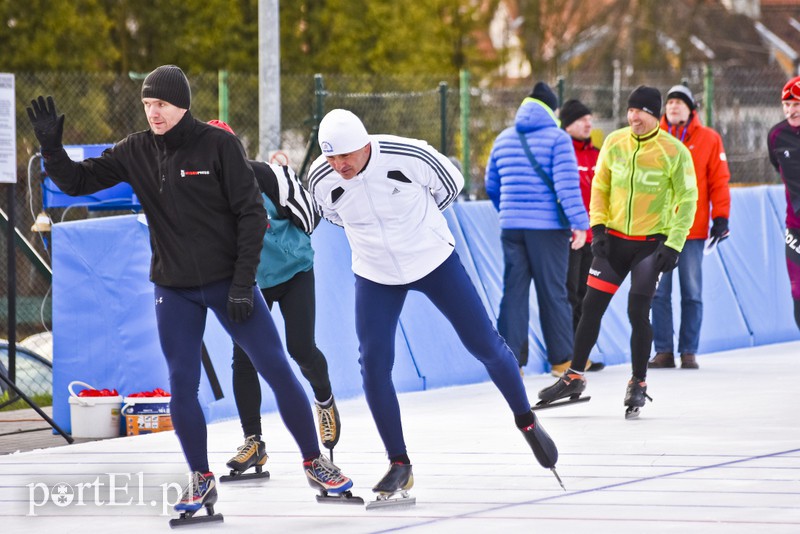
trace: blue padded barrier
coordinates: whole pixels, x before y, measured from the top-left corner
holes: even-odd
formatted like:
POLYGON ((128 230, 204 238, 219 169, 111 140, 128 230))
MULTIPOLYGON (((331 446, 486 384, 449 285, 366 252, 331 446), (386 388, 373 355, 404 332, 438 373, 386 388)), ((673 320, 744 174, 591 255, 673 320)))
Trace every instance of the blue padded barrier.
MULTIPOLYGON (((148 280, 150 253, 147 227, 133 215, 55 224, 53 230, 54 419, 69 430, 68 383, 80 379, 99 388, 117 388, 123 395, 159 387, 168 389, 167 371, 156 333, 152 285, 148 280)), ((792 307, 783 251, 783 214, 786 206, 781 185, 732 190, 731 237, 704 261, 704 301, 705 313, 700 352, 800 339, 792 317, 792 307)), ((334 391, 340 399, 362 394, 354 322, 354 277, 350 269, 350 250, 343 230, 323 221, 312 237, 316 253, 317 321, 317 343, 328 359, 334 391)), ((485 368, 468 355, 446 320, 424 297, 410 293, 396 337, 395 385, 400 392, 487 380, 485 368)), ((502 254, 497 213, 489 202, 456 203, 445 215, 457 241, 456 250, 494 320, 502 291, 502 254)), ((230 383, 231 342, 215 318, 209 316, 204 339, 226 398, 215 402, 206 376, 201 380, 200 399, 208 421, 236 416, 230 383)), ((629 328, 626 311, 629 284, 627 280, 613 300, 603 321, 601 336, 591 357, 611 364, 629 361, 629 328)), ((548 370, 540 340, 537 305, 532 287, 531 304, 531 360, 527 369, 531 374, 548 370)), ((264 387, 263 411, 275 410, 275 401, 268 387, 264 387)), ((272 311, 279 331, 283 337, 283 321, 277 308, 272 311)))
MULTIPOLYGON (((788 276, 786 271, 783 235, 783 224, 779 222, 775 208, 773 194, 770 190, 781 186, 760 186, 747 188, 734 188, 731 192, 731 214, 730 225, 731 237, 720 245, 718 252, 736 294, 739 307, 752 335, 752 345, 759 345, 798 339, 798 331, 793 319, 793 311, 788 276)), ((721 310, 727 318, 731 310, 721 310)))

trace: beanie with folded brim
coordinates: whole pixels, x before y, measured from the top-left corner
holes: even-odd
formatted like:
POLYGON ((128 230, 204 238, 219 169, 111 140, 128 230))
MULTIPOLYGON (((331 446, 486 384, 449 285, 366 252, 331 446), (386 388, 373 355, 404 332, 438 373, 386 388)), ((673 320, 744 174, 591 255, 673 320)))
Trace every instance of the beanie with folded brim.
POLYGON ((141 98, 153 98, 161 100, 183 109, 190 109, 191 103, 191 92, 188 80, 182 70, 178 67, 174 65, 165 65, 157 68, 150 73, 145 79, 142 86, 141 94, 141 98))
POLYGON ((628 108, 639 109, 657 118, 660 118, 661 102, 661 95, 658 89, 640 84, 630 95, 628 99, 628 108))
POLYGON ((691 90, 687 87, 683 85, 676 85, 669 89, 666 99, 668 100, 673 99, 678 99, 682 101, 686 104, 690 111, 694 111, 696 105, 691 90))
POLYGON ((345 154, 357 151, 370 143, 369 135, 361 120, 350 111, 342 109, 334 109, 324 116, 320 124, 318 134, 318 142, 323 155, 330 156, 345 154))
POLYGON ((585 105, 577 99, 569 99, 562 106, 559 113, 559 118, 561 123, 561 127, 565 129, 576 121, 587 115, 591 115, 591 110, 585 105))

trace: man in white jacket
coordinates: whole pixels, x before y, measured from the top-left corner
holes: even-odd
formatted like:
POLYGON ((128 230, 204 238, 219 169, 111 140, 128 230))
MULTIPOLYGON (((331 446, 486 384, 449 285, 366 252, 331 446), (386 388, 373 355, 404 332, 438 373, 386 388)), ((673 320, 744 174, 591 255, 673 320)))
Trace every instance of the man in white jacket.
POLYGON ((403 437, 399 406, 392 380, 395 332, 406 295, 411 289, 425 294, 450 322, 467 350, 482 363, 511 408, 517 427, 521 430, 540 464, 551 469, 555 466, 558 454, 555 445, 534 416, 513 354, 495 329, 473 285, 454 250, 455 241, 441 212, 453 202, 463 186, 464 178, 450 160, 423 141, 388 135, 369 135, 360 119, 350 111, 337 109, 328 113, 319 124, 319 144, 323 154, 312 165, 309 174, 309 189, 323 216, 344 229, 352 251, 352 266, 355 276, 355 313, 365 396, 390 460, 390 469, 372 490, 384 496, 410 489, 413 484, 412 468, 403 437))

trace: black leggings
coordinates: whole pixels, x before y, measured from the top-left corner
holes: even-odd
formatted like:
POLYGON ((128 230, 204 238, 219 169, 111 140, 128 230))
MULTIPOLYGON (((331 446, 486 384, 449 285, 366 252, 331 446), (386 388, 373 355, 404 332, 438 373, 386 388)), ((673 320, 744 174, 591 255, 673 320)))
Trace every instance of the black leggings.
MULTIPOLYGON (((313 269, 297 274, 289 280, 279 285, 261 290, 271 310, 273 302, 278 302, 284 319, 287 351, 299 366, 303 375, 309 382, 318 401, 324 402, 331 397, 332 391, 325 357, 315 344, 315 290, 313 269)), ((234 344, 232 368, 233 372, 233 392, 244 435, 261 435, 261 389, 257 373, 246 353, 239 346, 234 344)))
POLYGON ((633 376, 645 379, 652 341, 652 329, 649 316, 651 303, 660 274, 654 267, 654 253, 659 243, 659 239, 639 240, 629 240, 610 235, 609 239, 610 245, 610 253, 608 258, 595 258, 592 263, 588 283, 588 288, 582 304, 582 312, 575 336, 572 369, 581 370, 585 368, 590 353, 598 338, 602 318, 613 296, 628 274, 631 273, 631 288, 629 294, 627 313, 632 329, 630 344, 632 369, 633 376))

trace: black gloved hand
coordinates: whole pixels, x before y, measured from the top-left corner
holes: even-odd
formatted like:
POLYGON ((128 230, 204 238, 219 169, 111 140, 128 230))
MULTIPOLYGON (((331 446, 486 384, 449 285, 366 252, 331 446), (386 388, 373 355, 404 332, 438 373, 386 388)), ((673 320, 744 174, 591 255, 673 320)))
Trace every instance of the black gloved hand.
POLYGON ((664 273, 672 270, 677 266, 679 259, 679 252, 662 242, 658 246, 654 254, 655 256, 655 266, 658 271, 664 273))
POLYGON ((710 230, 710 236, 712 244, 716 244, 728 238, 730 234, 728 226, 728 219, 724 217, 717 217, 713 219, 713 224, 710 230))
POLYGON ((232 284, 230 288, 227 303, 227 310, 229 319, 236 323, 240 323, 246 321, 252 313, 253 309, 253 286, 244 286, 232 284))
POLYGON ((40 96, 35 100, 31 100, 31 107, 26 108, 29 118, 34 130, 35 135, 41 146, 41 151, 43 155, 54 153, 59 151, 62 147, 63 128, 65 117, 64 115, 57 115, 56 108, 52 97, 48 96, 46 102, 44 96, 40 96))
POLYGON ((610 246, 608 235, 606 232, 606 227, 603 225, 596 225, 592 227, 592 237, 591 250, 594 257, 603 259, 608 258, 610 246))

